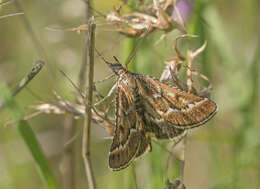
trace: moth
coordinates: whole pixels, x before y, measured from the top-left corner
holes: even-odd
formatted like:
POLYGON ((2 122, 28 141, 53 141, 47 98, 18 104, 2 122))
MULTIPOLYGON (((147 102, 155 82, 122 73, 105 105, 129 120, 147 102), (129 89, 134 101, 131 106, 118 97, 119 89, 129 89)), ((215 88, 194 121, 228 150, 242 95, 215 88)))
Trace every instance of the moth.
POLYGON ((213 117, 217 111, 217 106, 215 102, 205 97, 198 96, 194 94, 184 91, 177 87, 171 86, 164 83, 155 78, 149 76, 131 72, 127 68, 122 66, 115 56, 116 63, 111 63, 102 58, 106 63, 118 77, 116 83, 116 114, 114 135, 109 154, 109 168, 114 171, 117 171, 125 168, 135 159, 151 151, 151 137, 153 134, 156 138, 165 139, 177 140, 186 134, 186 129, 194 128, 205 123, 213 117))

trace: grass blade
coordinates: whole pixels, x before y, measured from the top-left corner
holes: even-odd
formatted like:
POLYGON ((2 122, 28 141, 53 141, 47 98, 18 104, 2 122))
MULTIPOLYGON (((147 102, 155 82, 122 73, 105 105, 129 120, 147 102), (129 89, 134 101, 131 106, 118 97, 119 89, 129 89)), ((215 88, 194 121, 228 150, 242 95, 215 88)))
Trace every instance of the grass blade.
POLYGON ((47 160, 37 139, 37 138, 28 122, 24 120, 23 121, 22 112, 16 104, 12 96, 10 91, 6 86, 2 86, 1 89, 2 89, 4 102, 6 103, 6 107, 9 111, 12 117, 16 122, 17 124, 17 128, 24 141, 30 152, 43 179, 46 184, 47 188, 52 189, 58 189, 54 176, 50 169, 49 169, 47 160))

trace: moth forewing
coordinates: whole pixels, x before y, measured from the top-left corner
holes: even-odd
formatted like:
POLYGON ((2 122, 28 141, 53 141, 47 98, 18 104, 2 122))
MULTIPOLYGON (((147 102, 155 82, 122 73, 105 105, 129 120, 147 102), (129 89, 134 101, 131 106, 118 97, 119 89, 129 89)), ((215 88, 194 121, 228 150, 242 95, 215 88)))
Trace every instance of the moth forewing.
POLYGON ((182 91, 176 88, 173 88, 159 81, 148 76, 139 75, 138 84, 138 90, 143 92, 144 99, 160 116, 164 120, 169 122, 175 127, 186 128, 190 128, 198 126, 204 123, 210 119, 217 111, 217 107, 215 103, 209 99, 194 95, 185 91, 182 91))
POLYGON ((120 73, 117 85, 116 114, 116 126, 114 136, 110 150, 109 155, 109 167, 115 171, 120 170, 127 167, 131 162, 131 161, 145 153, 150 151, 151 147, 150 142, 150 138, 145 136, 143 120, 139 116, 136 111, 134 104, 135 99, 136 87, 134 78, 127 72, 123 72, 124 68, 122 66, 122 70, 115 70, 120 73))

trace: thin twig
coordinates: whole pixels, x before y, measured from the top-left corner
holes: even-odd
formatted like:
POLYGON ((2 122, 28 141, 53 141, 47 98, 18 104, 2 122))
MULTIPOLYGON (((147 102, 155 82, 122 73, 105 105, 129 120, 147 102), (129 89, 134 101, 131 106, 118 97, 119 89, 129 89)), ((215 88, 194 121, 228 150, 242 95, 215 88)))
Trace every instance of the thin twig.
POLYGON ((75 131, 74 123, 75 123, 73 115, 66 115, 66 116, 63 123, 64 129, 63 142, 64 146, 61 163, 62 171, 62 189, 73 189, 75 184, 73 164, 74 160, 74 145, 70 144, 71 145, 67 145, 68 141, 71 141, 75 132, 74 129, 75 131))
POLYGON ((136 54, 137 51, 139 47, 143 41, 145 37, 146 37, 150 30, 151 26, 149 26, 145 32, 143 34, 139 40, 137 41, 135 46, 133 50, 132 48, 132 51, 127 58, 126 62, 125 63, 126 67, 127 66, 136 54))
POLYGON ((13 3, 14 0, 8 0, 10 1, 2 2, 0 3, 0 7, 3 6, 13 3))
POLYGON ((90 132, 92 115, 91 110, 93 93, 93 89, 94 83, 93 84, 94 68, 94 59, 95 39, 95 29, 96 25, 94 19, 94 18, 89 20, 89 42, 88 46, 89 52, 89 56, 88 61, 86 66, 87 70, 87 87, 86 94, 87 100, 85 110, 86 108, 86 112, 84 122, 83 136, 82 143, 82 155, 84 160, 85 168, 86 173, 88 181, 88 185, 90 189, 95 189, 95 184, 93 172, 90 155, 90 132))
MULTIPOLYGON (((68 125, 64 128, 64 135, 65 151, 62 158, 63 162, 63 166, 66 167, 66 172, 68 173, 63 172, 63 189, 69 189, 74 188, 75 178, 73 173, 71 176, 70 178, 69 172, 71 172, 78 171, 73 169, 73 164, 72 162, 76 152, 73 149, 74 148, 76 148, 76 144, 67 146, 66 144, 74 138, 75 134, 75 130, 74 126, 76 121, 75 121, 73 116, 70 116, 65 119, 65 121, 64 125, 68 125), (70 184, 72 185, 68 186, 67 184, 67 180, 71 180, 70 184), (70 151, 66 150, 66 148, 72 148, 70 151), (69 124, 65 123, 68 122, 69 124)), ((85 38, 83 52, 83 57, 78 77, 78 84, 77 86, 68 78, 64 72, 62 72, 63 74, 77 90, 79 95, 74 97, 76 102, 82 101, 84 95, 82 95, 82 90, 85 86, 86 78, 86 69, 88 60, 87 60, 89 52, 88 49, 89 40, 87 31, 86 33, 85 31, 85 38)), ((88 19, 90 14, 89 11, 89 1, 85 0, 84 1, 86 5, 85 23, 87 26, 88 22, 88 19)))
POLYGON ((43 61, 39 60, 38 60, 33 67, 31 71, 26 77, 22 79, 20 83, 19 83, 17 87, 16 86, 12 92, 12 95, 15 96, 32 80, 39 72, 41 70, 45 63, 43 61))
MULTIPOLYGON (((13 89, 11 93, 13 97, 17 95, 33 78, 38 74, 44 65, 44 62, 40 60, 37 60, 30 73, 20 81, 20 83, 13 89)), ((4 102, 2 101, 0 101, 0 109, 4 107, 4 102)))
MULTIPOLYGON (((84 42, 83 53, 83 57, 78 80, 79 82, 79 86, 83 87, 84 85, 85 87, 86 77, 86 73, 87 59, 89 56, 88 46, 89 40, 88 33, 86 30, 84 33, 84 42)), ((85 9, 85 23, 87 26, 90 15, 90 4, 89 0, 82 0, 85 4, 86 8, 85 9)))
POLYGON ((23 15, 25 13, 12 13, 10 14, 5 15, 1 16, 0 15, 0 19, 4 19, 5 18, 14 16, 23 15))

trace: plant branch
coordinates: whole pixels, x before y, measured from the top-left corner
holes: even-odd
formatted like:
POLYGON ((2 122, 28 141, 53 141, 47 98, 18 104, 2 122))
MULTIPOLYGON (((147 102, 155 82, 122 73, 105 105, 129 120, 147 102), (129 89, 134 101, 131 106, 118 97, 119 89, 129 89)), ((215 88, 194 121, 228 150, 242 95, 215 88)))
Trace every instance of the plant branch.
POLYGON ((73 165, 74 159, 74 145, 72 144, 67 145, 68 141, 71 141, 73 137, 75 132, 75 128, 74 126, 75 121, 73 115, 66 115, 63 124, 63 143, 64 147, 62 157, 61 163, 62 169, 62 188, 65 189, 73 189, 74 187, 75 181, 73 165))
POLYGON ((87 82, 86 98, 87 102, 85 107, 86 111, 84 122, 83 136, 82 143, 82 155, 84 160, 86 175, 87 175, 88 183, 90 189, 94 189, 95 187, 95 183, 94 179, 93 172, 90 155, 90 134, 92 114, 91 112, 92 102, 93 93, 93 89, 94 83, 93 85, 94 69, 94 59, 95 39, 95 31, 96 25, 94 19, 90 19, 89 22, 89 36, 88 34, 89 40, 88 46, 89 54, 88 52, 89 57, 85 60, 87 60, 86 68, 87 74, 87 82))
MULTIPOLYGON (((44 65, 45 63, 43 61, 39 60, 37 60, 30 73, 20 81, 20 82, 11 92, 12 97, 16 96, 25 86, 26 88, 26 86, 40 71, 44 65)), ((4 102, 2 101, 0 101, 0 109, 4 107, 4 102)))
MULTIPOLYGON (((85 39, 84 44, 85 42, 83 49, 83 57, 81 66, 78 80, 79 82, 79 88, 83 88, 84 85, 85 87, 86 77, 86 73, 87 59, 89 56, 88 44, 89 42, 88 32, 86 31, 84 32, 85 36, 85 39)), ((88 23, 90 15, 90 4, 89 0, 82 0, 85 4, 86 8, 85 9, 85 24, 87 25, 90 23, 88 23)))
POLYGON ((7 0, 9 1, 2 2, 0 3, 0 7, 3 6, 13 3, 13 0, 7 0))
POLYGON ((22 13, 17 12, 19 13, 13 13, 1 16, 0 15, 0 19, 4 19, 5 18, 15 16, 21 15, 25 14, 21 12, 22 13))

